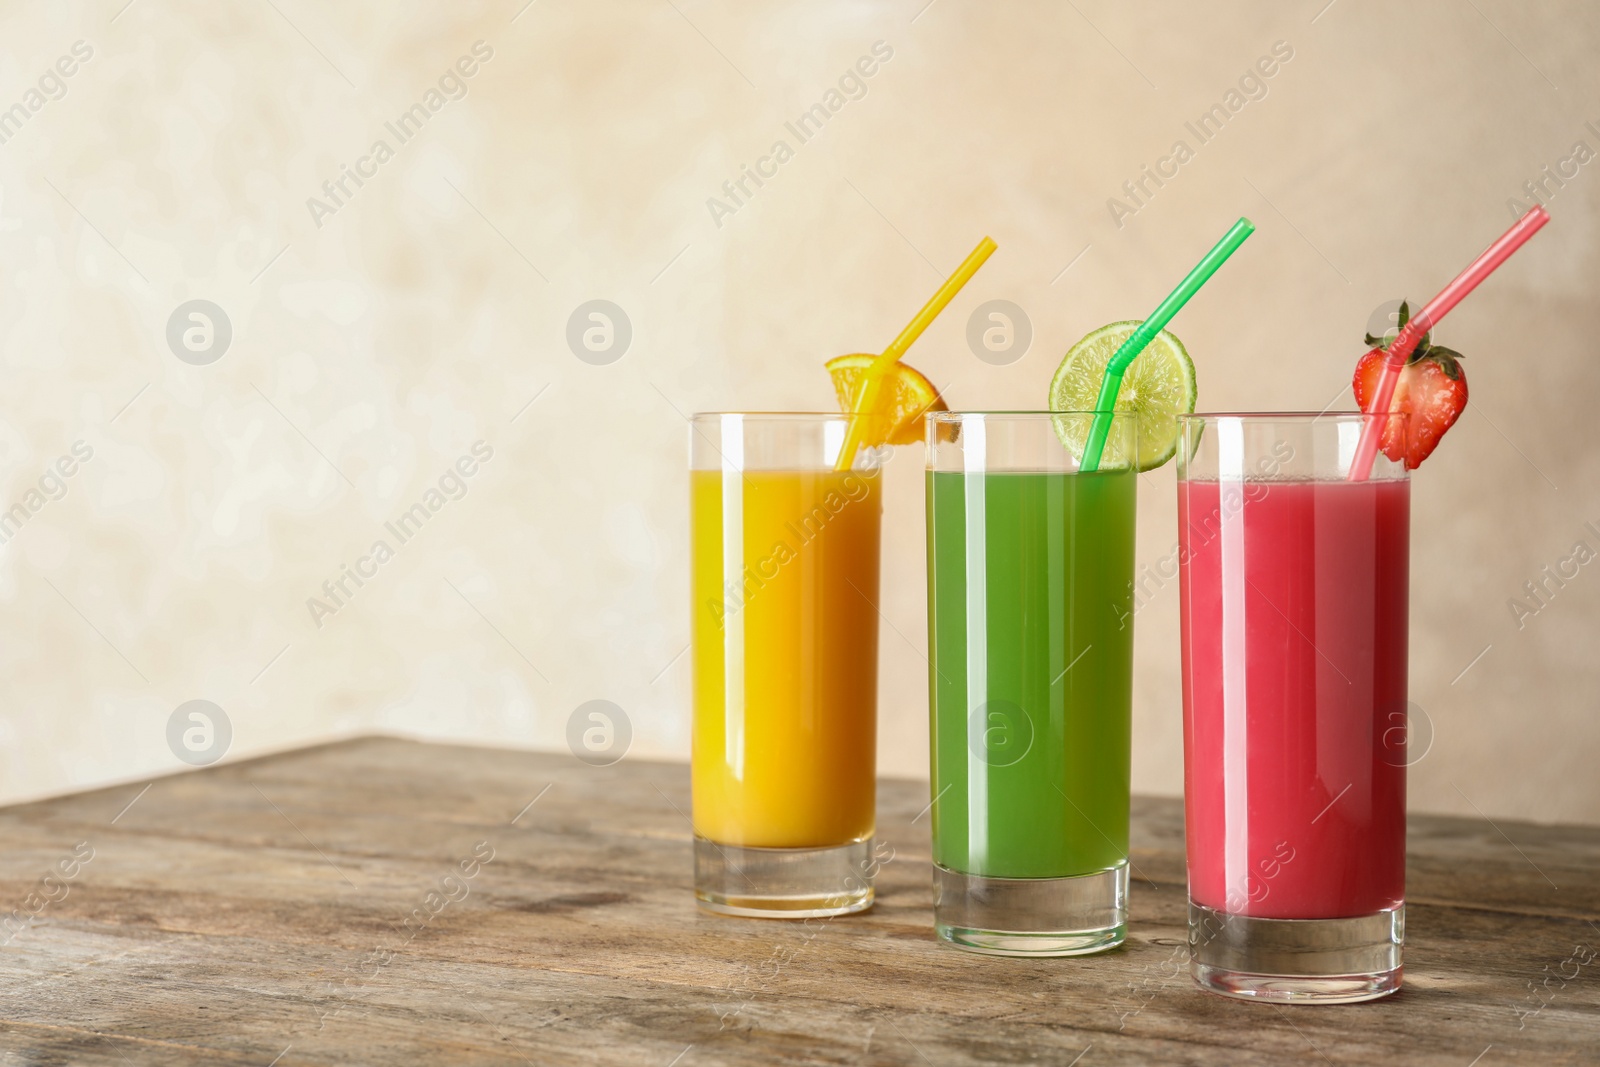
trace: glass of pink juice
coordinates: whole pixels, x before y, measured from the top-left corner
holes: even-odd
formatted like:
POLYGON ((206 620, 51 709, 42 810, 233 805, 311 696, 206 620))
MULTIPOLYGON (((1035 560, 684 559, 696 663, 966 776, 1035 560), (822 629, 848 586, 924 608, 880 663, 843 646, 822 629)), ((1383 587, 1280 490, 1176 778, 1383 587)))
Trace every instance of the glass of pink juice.
POLYGON ((1404 465, 1380 454, 1367 480, 1349 481, 1348 471, 1366 415, 1308 414, 1186 415, 1180 444, 1178 480, 1186 818, 1191 974, 1204 989, 1246 999, 1331 1002, 1368 1000, 1395 992, 1401 985, 1404 908, 1409 483, 1404 465))

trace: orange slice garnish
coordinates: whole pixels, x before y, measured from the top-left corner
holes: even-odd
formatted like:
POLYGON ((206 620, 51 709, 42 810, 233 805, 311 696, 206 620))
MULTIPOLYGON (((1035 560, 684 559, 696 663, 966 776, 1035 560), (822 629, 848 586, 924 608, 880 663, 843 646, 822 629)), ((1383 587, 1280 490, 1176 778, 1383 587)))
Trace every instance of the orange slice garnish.
MULTIPOLYGON (((862 445, 873 447, 885 444, 902 445, 920 443, 924 438, 923 416, 930 411, 939 412, 948 410, 937 390, 925 376, 902 361, 891 366, 878 392, 876 410, 862 438, 862 445)), ((833 382, 841 409, 846 412, 854 411, 854 401, 867 371, 875 359, 875 355, 858 353, 839 356, 824 364, 833 382)))

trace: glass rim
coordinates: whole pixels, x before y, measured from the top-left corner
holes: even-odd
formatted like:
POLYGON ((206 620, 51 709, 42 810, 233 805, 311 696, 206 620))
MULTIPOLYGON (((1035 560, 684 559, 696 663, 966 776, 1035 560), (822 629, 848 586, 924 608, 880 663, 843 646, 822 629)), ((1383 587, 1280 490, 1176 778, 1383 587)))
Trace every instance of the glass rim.
POLYGON ((1299 411, 1261 411, 1257 412, 1229 411, 1182 413, 1177 416, 1179 421, 1192 423, 1224 419, 1236 419, 1260 423, 1280 422, 1284 423, 1313 422, 1324 420, 1337 421, 1365 420, 1376 418, 1410 418, 1408 413, 1392 411, 1384 415, 1353 410, 1319 412, 1299 411))
POLYGON ((729 416, 778 420, 789 419, 797 421, 827 419, 845 420, 852 417, 852 413, 840 412, 806 411, 791 411, 701 411, 693 413, 690 417, 691 421, 718 419, 729 416))
POLYGON ((1124 421, 1130 418, 1137 418, 1137 414, 1132 412, 1113 412, 1105 413, 1088 410, 1010 409, 977 409, 973 410, 929 412, 924 413, 924 419, 930 421, 955 421, 969 417, 1031 417, 1036 418, 1070 416, 1095 416, 1101 414, 1107 414, 1124 421))

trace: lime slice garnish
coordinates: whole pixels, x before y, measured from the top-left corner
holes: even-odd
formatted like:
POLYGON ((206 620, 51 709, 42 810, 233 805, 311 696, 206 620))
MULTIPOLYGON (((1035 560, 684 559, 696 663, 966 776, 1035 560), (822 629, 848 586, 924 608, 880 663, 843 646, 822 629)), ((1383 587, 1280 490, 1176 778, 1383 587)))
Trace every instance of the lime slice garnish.
MULTIPOLYGON (((1137 416, 1138 436, 1137 470, 1146 471, 1162 466, 1175 455, 1179 439, 1178 416, 1194 412, 1196 401, 1195 368, 1180 340, 1165 329, 1147 345, 1125 372, 1114 411, 1137 416)), ((1107 363, 1142 320, 1129 320, 1108 324, 1087 334, 1069 350, 1052 379, 1049 395, 1051 411, 1094 411, 1107 363)), ((1064 445, 1076 456, 1082 456, 1090 420, 1057 419, 1056 430, 1064 445)), ((1108 449, 1102 466, 1113 466, 1118 462, 1108 449)))

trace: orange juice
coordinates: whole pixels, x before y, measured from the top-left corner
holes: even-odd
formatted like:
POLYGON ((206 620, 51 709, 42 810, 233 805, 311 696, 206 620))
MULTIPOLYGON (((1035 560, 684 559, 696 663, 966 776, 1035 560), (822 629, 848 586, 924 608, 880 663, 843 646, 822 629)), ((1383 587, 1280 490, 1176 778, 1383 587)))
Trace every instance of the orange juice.
POLYGON ((693 652, 693 822, 696 835, 722 845, 775 848, 829 847, 865 840, 874 832, 877 651, 881 477, 878 471, 786 470, 691 470, 691 572, 693 652))

